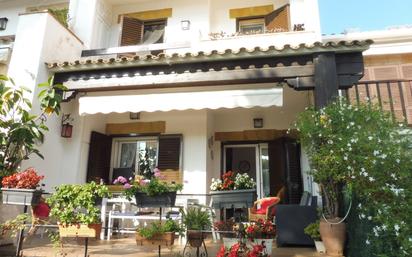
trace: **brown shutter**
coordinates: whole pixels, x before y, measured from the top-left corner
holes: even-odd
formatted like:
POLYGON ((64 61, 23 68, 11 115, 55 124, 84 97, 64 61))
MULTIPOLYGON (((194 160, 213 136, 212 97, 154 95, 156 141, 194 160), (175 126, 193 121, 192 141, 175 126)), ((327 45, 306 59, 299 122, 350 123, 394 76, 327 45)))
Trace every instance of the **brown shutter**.
POLYGON ((285 138, 284 144, 285 158, 285 167, 286 175, 285 173, 286 183, 286 202, 292 204, 299 204, 302 196, 303 190, 303 183, 300 164, 300 145, 295 141, 297 140, 285 138))
POLYGON ((143 35, 143 22, 140 20, 134 18, 124 17, 123 18, 123 22, 121 36, 121 44, 119 45, 123 46, 136 45, 141 43, 143 35))
POLYGON ((159 137, 158 162, 158 168, 161 170, 168 170, 166 169, 179 170, 180 168, 180 160, 182 140, 182 135, 163 135, 159 137))
POLYGON ((289 31, 290 29, 290 24, 289 19, 290 21, 289 8, 289 4, 287 4, 266 15, 265 18, 266 29, 269 31, 279 31, 277 30, 285 31, 289 31))
POLYGON ((110 165, 111 155, 111 147, 112 141, 111 137, 105 135, 97 132, 92 131, 90 141, 88 161, 87 174, 87 182, 93 181, 100 182, 100 179, 103 179, 105 183, 109 182, 110 165))

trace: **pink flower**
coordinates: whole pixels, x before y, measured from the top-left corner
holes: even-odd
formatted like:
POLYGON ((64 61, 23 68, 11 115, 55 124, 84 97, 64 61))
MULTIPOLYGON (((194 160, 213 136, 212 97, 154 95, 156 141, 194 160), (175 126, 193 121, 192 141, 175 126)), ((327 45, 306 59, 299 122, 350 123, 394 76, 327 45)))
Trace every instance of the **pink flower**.
POLYGON ((160 169, 157 168, 157 167, 152 171, 155 173, 160 173, 160 169))
POLYGON ((141 186, 143 186, 149 183, 151 181, 149 180, 141 180, 140 183, 141 186))
POLYGON ((159 172, 155 172, 154 175, 155 177, 159 178, 161 175, 161 173, 159 172))
POLYGON ((128 189, 131 188, 131 185, 128 183, 124 184, 123 187, 124 189, 128 189))

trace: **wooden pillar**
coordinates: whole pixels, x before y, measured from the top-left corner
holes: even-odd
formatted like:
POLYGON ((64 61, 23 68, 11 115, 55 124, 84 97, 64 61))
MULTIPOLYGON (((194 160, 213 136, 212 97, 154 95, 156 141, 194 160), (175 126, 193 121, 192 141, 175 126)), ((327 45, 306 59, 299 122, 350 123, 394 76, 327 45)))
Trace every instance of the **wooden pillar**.
POLYGON ((327 52, 325 53, 319 53, 314 56, 314 61, 315 69, 314 76, 315 86, 314 90, 315 106, 318 110, 323 107, 333 100, 338 96, 338 79, 336 65, 335 54, 332 52, 327 52))

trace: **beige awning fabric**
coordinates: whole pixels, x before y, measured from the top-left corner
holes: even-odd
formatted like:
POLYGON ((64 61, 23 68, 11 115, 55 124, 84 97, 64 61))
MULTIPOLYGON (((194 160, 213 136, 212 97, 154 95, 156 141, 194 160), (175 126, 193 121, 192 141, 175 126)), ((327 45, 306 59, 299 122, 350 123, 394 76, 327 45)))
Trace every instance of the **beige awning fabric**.
POLYGON ((232 90, 193 92, 167 93, 124 95, 102 96, 84 96, 79 98, 79 114, 82 115, 102 113, 104 114, 113 113, 138 112, 173 111, 174 110, 187 110, 191 109, 195 110, 208 109, 233 108, 241 107, 243 108, 281 106, 283 105, 283 88, 275 87, 277 88, 254 89, 232 90))

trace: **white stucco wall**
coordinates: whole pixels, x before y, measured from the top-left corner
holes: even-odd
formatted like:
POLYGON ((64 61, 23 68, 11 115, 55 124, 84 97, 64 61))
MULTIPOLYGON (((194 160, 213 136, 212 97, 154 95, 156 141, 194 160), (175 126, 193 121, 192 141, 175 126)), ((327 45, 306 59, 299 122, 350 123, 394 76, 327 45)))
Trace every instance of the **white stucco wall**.
POLYGON ((172 17, 168 18, 165 34, 165 43, 188 41, 193 43, 192 49, 185 49, 181 51, 196 51, 209 49, 203 41, 199 50, 199 41, 208 40, 210 32, 225 32, 229 34, 236 32, 236 20, 229 17, 229 9, 273 4, 274 8, 278 8, 289 2, 291 7, 291 25, 304 22, 306 33, 280 33, 276 36, 256 36, 240 37, 236 40, 223 41, 218 44, 211 43, 210 49, 221 49, 275 45, 280 46, 287 44, 311 43, 321 40, 317 0, 234 0, 221 1, 217 0, 206 0, 192 1, 188 0, 160 1, 149 1, 143 0, 129 1, 97 0, 70 0, 70 16, 69 23, 72 30, 84 41, 86 48, 102 48, 119 46, 121 27, 118 16, 127 13, 139 12, 167 8, 172 8, 172 17), (187 20, 191 22, 190 30, 181 30, 181 20, 187 20))
POLYGON ((26 12, 26 8, 30 7, 43 6, 47 5, 65 3, 69 2, 69 0, 13 0, 11 1, 0 2, 0 18, 5 17, 9 18, 6 30, 0 31, 0 36, 16 35, 17 25, 18 27, 19 14, 26 12))
MULTIPOLYGON (((13 78, 18 85, 24 85, 32 90, 31 98, 33 99, 33 113, 39 113, 39 104, 37 100, 37 95, 39 90, 36 86, 40 83, 47 81, 49 74, 47 69, 45 63, 58 59, 65 59, 70 60, 76 58, 80 53, 83 47, 82 43, 68 31, 48 13, 35 13, 35 14, 20 15, 16 31, 17 35, 11 60, 8 75, 13 78)), ((22 169, 32 166, 38 169, 40 173, 46 175, 44 182, 47 184, 46 189, 50 189, 50 185, 54 185, 58 183, 66 182, 70 183, 75 181, 76 176, 73 177, 66 168, 64 160, 64 156, 71 156, 80 149, 74 145, 66 143, 65 139, 60 137, 60 129, 61 117, 53 116, 49 116, 47 124, 50 130, 46 135, 44 143, 40 147, 40 151, 46 158, 43 160, 35 156, 31 156, 30 160, 23 162, 22 169)))

